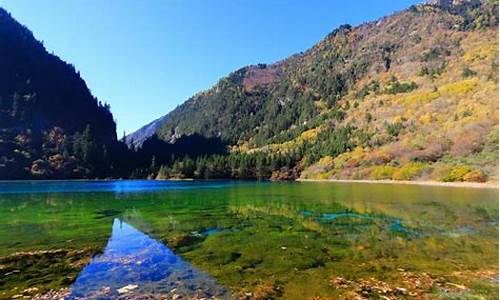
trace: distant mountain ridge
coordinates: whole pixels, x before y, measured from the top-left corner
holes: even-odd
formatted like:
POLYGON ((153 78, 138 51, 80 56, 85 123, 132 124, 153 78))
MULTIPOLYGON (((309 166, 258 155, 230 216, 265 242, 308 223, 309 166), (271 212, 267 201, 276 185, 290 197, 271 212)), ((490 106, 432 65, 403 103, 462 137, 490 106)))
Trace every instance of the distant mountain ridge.
POLYGON ((134 148, 140 147, 146 140, 156 133, 157 128, 164 122, 166 116, 163 116, 147 124, 130 134, 125 136, 124 141, 129 147, 134 148))

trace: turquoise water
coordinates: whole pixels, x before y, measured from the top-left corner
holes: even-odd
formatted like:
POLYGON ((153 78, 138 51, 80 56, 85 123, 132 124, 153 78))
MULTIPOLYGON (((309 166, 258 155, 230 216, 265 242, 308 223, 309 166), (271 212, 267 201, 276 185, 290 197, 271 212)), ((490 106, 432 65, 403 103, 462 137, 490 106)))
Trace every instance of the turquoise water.
POLYGON ((90 192, 110 192, 117 193, 140 192, 190 189, 213 188, 217 188, 248 184, 243 181, 167 181, 141 180, 94 180, 76 180, 72 181, 0 181, 0 194, 53 193, 90 192))

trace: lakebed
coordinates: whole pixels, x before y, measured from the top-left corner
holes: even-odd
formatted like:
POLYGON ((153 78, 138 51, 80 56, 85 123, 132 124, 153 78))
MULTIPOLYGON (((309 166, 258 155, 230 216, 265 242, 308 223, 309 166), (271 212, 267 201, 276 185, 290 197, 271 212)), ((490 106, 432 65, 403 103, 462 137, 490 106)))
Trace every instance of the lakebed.
POLYGON ((281 183, 220 181, 30 181, 0 183, 0 298, 71 299, 93 298, 98 299, 332 299, 380 298, 387 299, 419 298, 424 299, 498 299, 498 189, 349 182, 334 183, 292 182, 281 183))

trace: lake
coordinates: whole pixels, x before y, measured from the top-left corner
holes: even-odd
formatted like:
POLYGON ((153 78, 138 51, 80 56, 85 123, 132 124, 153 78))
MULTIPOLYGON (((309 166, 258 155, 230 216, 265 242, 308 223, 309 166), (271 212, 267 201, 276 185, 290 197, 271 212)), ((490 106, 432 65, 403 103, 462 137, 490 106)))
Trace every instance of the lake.
POLYGON ((404 185, 352 183, 290 183, 210 181, 27 181, 23 182, 0 182, 0 298, 71 299, 361 299, 399 299, 403 298, 432 299, 498 299, 498 190, 404 185))

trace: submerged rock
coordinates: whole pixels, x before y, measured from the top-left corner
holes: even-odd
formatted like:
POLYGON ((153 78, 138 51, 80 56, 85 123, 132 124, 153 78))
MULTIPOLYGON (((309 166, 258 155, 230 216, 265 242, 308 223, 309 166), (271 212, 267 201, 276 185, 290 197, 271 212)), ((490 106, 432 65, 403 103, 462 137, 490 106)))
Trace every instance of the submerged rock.
POLYGON ((127 293, 139 287, 138 285, 134 284, 131 284, 127 285, 121 288, 117 289, 117 292, 120 294, 127 293))
POLYGON ((171 237, 166 240, 167 245, 173 249, 178 249, 184 247, 188 247, 198 243, 202 241, 204 238, 202 235, 196 232, 192 232, 194 233, 178 235, 171 237))

